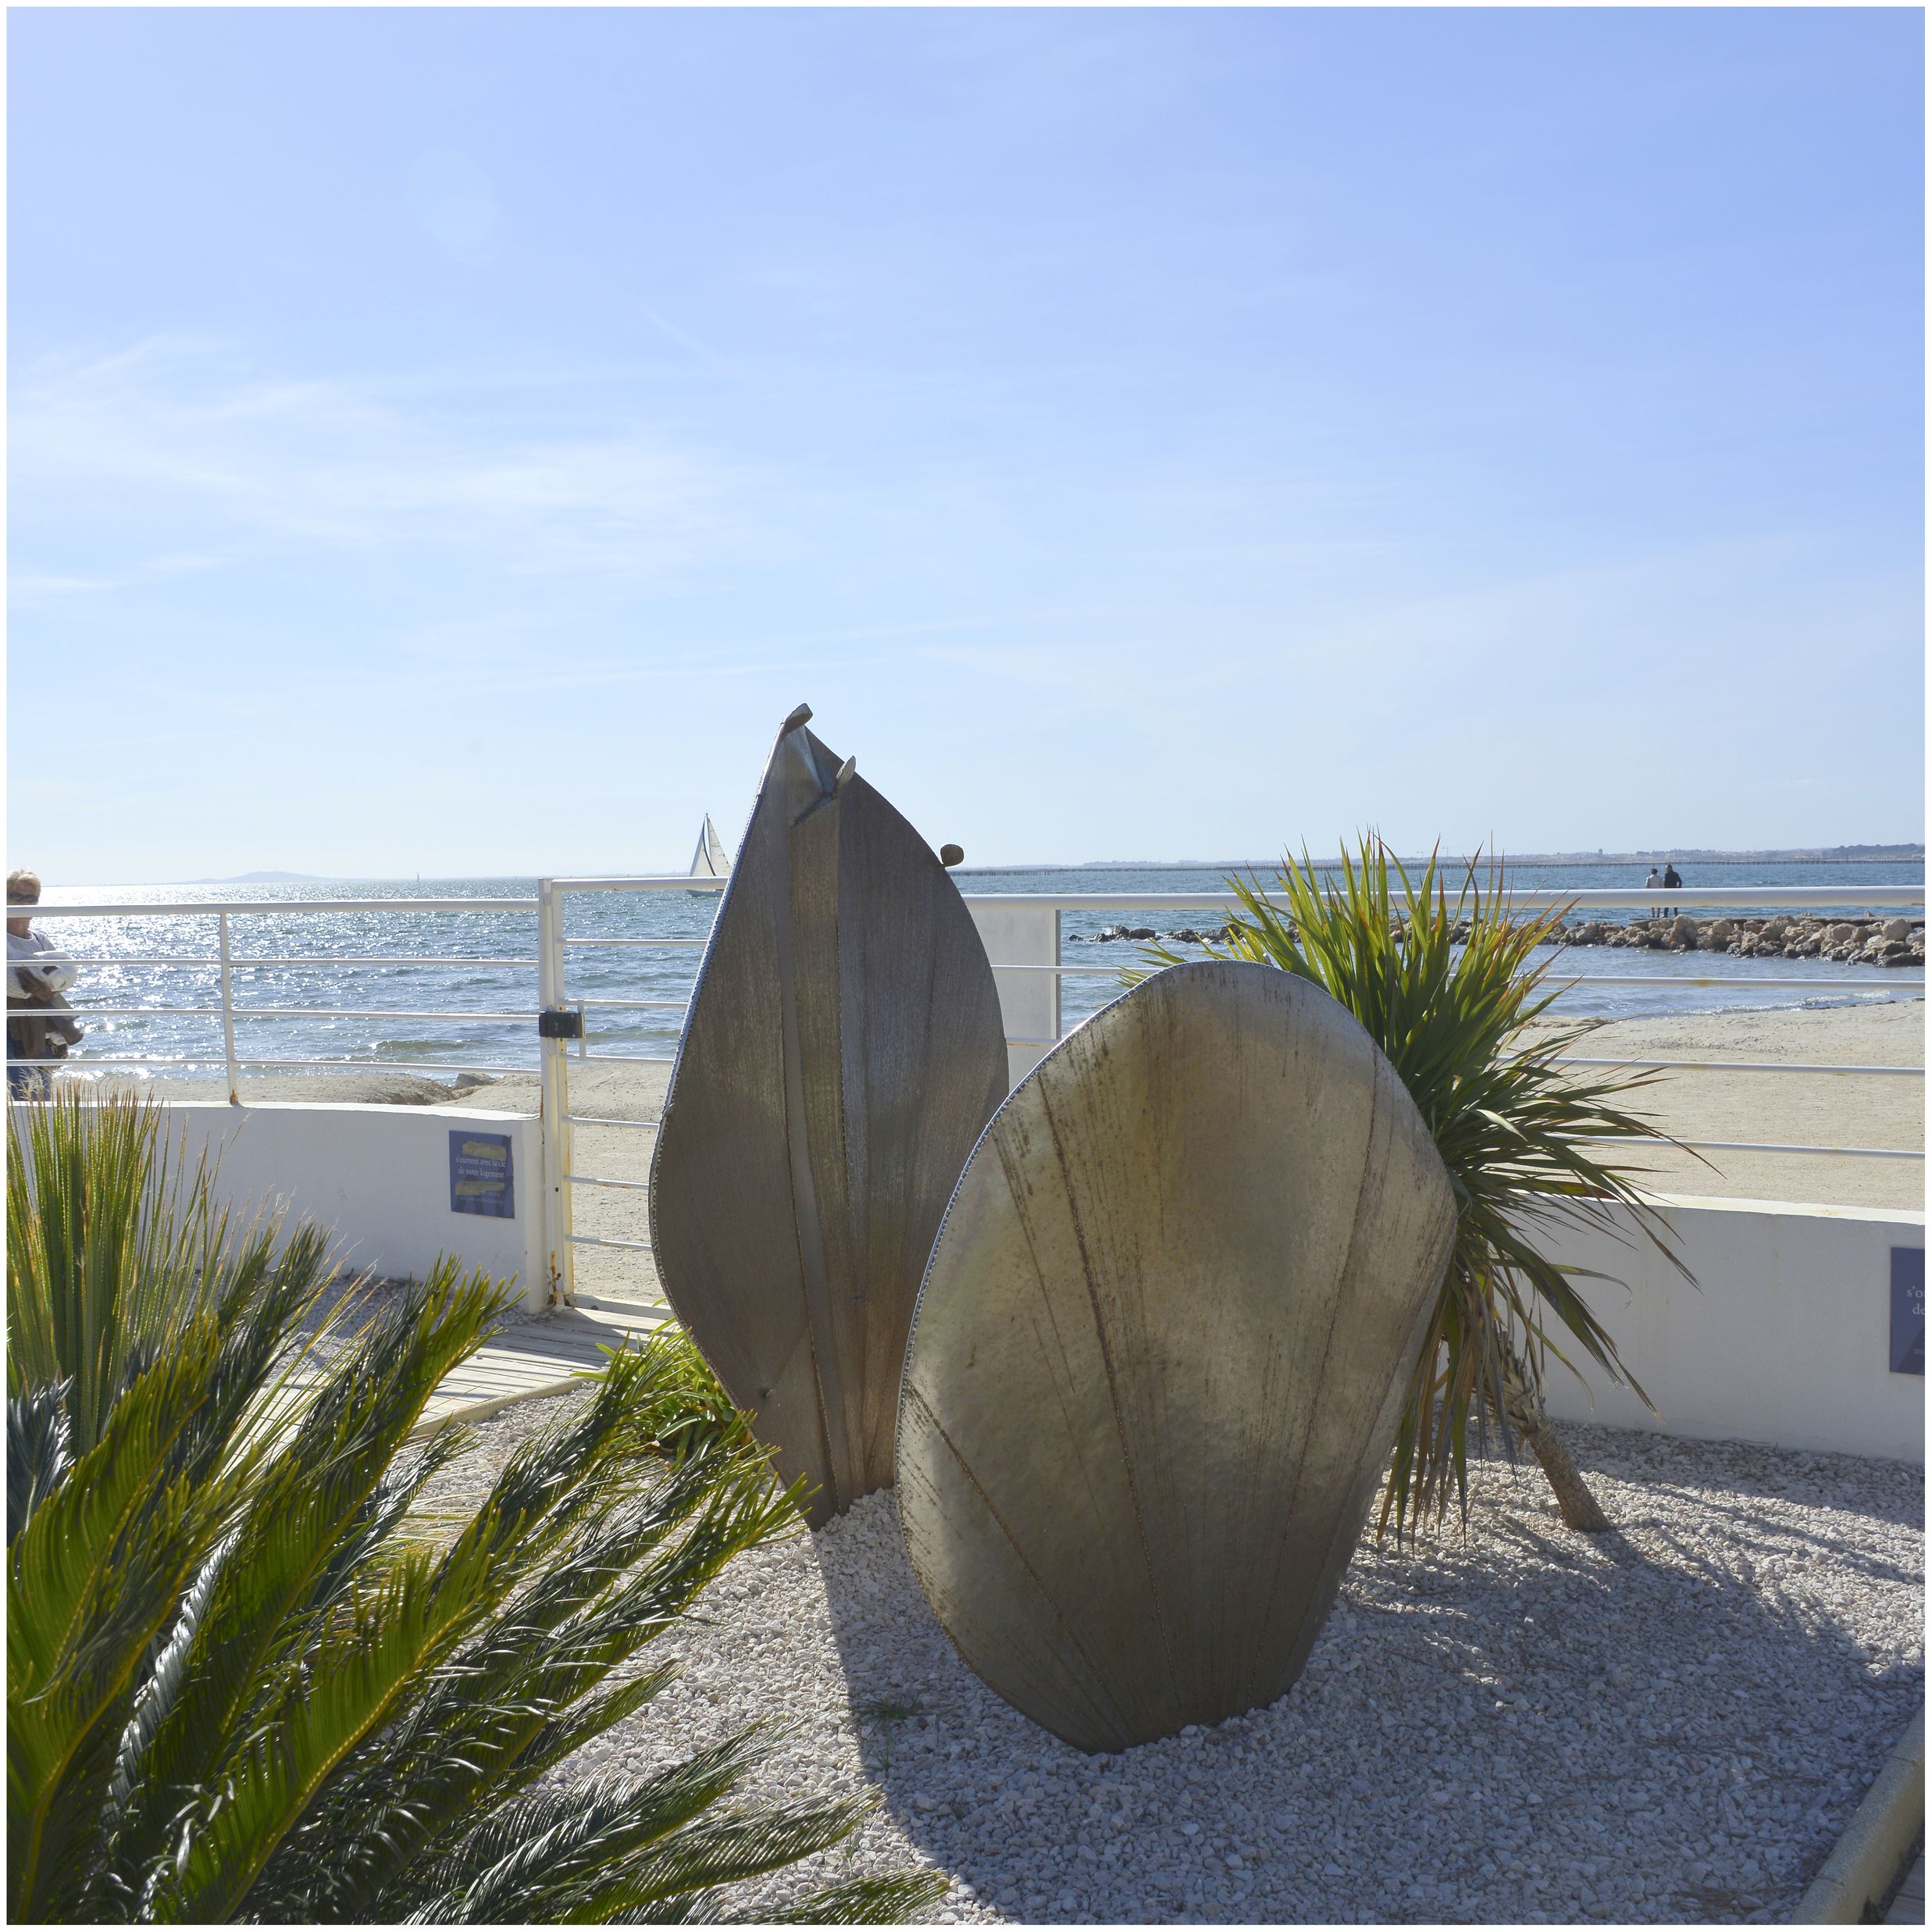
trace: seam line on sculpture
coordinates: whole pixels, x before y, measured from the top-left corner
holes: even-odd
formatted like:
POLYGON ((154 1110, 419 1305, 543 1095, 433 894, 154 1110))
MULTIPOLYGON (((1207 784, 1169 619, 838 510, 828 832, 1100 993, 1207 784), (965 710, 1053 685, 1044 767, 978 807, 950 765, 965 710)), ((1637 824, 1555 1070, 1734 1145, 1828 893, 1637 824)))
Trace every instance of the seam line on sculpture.
MULTIPOLYGON (((1051 1591, 1027 1557, 1025 1549, 932 1406, 916 1387, 908 1387, 905 1392, 918 1406, 981 1502, 1092 1677, 1093 1688, 1105 1695, 1107 1690, 1107 1677, 1089 1652, 1051 1591)), ((1132 1730, 1110 1696, 1106 1697, 1122 1735, 1132 1730)))
POLYGON ((836 1378, 838 1368, 830 1335, 824 1247, 803 1100, 803 1044, 798 1032, 798 1007, 792 900, 793 875, 792 834, 797 822, 787 818, 781 832, 785 857, 782 891, 779 896, 774 936, 780 986, 781 1033, 788 1177, 792 1193, 794 1230, 807 1318, 807 1335, 813 1363, 811 1382, 822 1454, 833 1504, 841 1509, 854 1499, 840 1496, 824 1377, 828 1371, 836 1378), (810 1255, 816 1241, 816 1280, 810 1255))
POLYGON ((1171 1690, 1178 1700, 1182 1697, 1182 1687, 1175 1663, 1175 1651, 1164 1617, 1143 1510, 1135 1475, 1120 1399, 1118 1382, 1093 1278, 1092 1264, 1059 1128, 1053 1114, 1050 1096, 1043 1088, 1040 1098, 1068 1203, 1070 1217, 1081 1257, 1082 1277, 1102 1360, 1138 1542, 1148 1581, 1150 1603, 1171 1690))
MULTIPOLYGON (((1337 1279, 1347 1281, 1361 1224, 1363 1188, 1373 1159, 1381 1110, 1381 1082, 1374 1060, 1371 1059, 1371 1105, 1354 1208, 1337 1279)), ((1297 1456, 1294 1487, 1287 1502, 1288 1515, 1292 1521, 1305 1485, 1309 1447, 1315 1420, 1312 1404, 1305 1420, 1297 1456)), ((1345 1296, 1338 1292, 1331 1303, 1329 1320, 1312 1385, 1317 1389, 1325 1385, 1327 1364, 1333 1347, 1335 1328, 1345 1296)), ((1264 1627, 1272 1625, 1288 1545, 1285 1537, 1278 1543, 1265 1604, 1264 1627)), ((1295 1647, 1299 1648, 1307 1619, 1306 1611, 1295 1635, 1295 1647)))

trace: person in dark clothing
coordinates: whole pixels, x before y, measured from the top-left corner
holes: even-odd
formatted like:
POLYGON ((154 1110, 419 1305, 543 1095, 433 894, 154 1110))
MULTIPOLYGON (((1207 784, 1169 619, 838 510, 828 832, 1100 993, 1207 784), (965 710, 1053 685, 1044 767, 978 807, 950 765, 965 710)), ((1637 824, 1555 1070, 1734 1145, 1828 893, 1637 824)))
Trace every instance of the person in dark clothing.
POLYGON ((1673 864, 1667 861, 1662 882, 1666 889, 1676 889, 1682 887, 1683 881, 1673 864))

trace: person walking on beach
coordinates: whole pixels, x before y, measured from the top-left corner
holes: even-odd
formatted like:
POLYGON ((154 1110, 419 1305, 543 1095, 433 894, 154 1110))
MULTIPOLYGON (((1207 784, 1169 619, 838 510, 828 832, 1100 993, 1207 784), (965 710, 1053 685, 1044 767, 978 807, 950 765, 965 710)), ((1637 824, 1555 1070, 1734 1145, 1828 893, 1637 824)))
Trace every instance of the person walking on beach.
POLYGON ((36 873, 23 868, 10 872, 7 881, 7 1070, 9 1099, 41 1099, 48 1093, 51 1075, 45 1064, 16 1064, 16 1061, 46 1061, 65 1057, 70 1046, 82 1038, 82 1026, 70 1016, 64 993, 75 983, 78 972, 72 960, 31 929, 32 911, 39 903, 42 884, 36 873))
MULTIPOLYGON (((1653 893, 1663 889, 1665 882, 1653 864, 1645 882, 1645 889, 1653 893)), ((1662 907, 1654 902, 1649 907, 1650 916, 1653 918, 1662 917, 1662 907)))

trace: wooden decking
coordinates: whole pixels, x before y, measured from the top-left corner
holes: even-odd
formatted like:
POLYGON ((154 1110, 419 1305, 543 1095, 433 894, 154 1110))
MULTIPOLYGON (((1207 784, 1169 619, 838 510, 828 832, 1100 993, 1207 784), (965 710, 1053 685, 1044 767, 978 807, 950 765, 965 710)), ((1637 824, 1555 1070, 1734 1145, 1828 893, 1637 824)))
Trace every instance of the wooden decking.
POLYGON ((599 1371, 606 1359, 605 1351, 670 1319, 667 1310, 647 1304, 604 1301, 596 1307, 583 1306, 554 1312, 501 1330, 477 1353, 447 1377, 433 1398, 415 1433, 423 1435, 453 1420, 477 1420, 517 1402, 566 1392, 583 1374, 599 1371))

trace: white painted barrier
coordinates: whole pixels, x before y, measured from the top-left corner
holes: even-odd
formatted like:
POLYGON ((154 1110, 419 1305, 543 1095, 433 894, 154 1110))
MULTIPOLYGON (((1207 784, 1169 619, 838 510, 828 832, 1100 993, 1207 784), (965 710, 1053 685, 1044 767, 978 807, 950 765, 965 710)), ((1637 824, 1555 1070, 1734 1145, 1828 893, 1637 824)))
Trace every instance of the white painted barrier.
POLYGON ((1548 1407, 1559 1418, 1702 1438, 1728 1439, 1923 1463, 1924 1378, 1891 1371, 1893 1249, 1924 1250, 1924 1213, 1676 1196, 1659 1204, 1697 1287, 1685 1284, 1645 1241, 1568 1229, 1541 1244, 1553 1260, 1600 1271, 1613 1278, 1578 1285, 1661 1413, 1656 1416, 1581 1360, 1595 1400, 1560 1363, 1549 1365, 1548 1407))
POLYGON ((1060 912, 1055 903, 1032 903, 1018 896, 998 900, 968 896, 965 900, 989 960, 1004 963, 1008 970, 995 968, 994 975, 1008 1045, 1010 1084, 1017 1085, 1059 1039, 1061 1030, 1060 912))
POLYGON ((273 1202, 332 1232, 343 1265, 386 1275, 422 1278, 444 1253, 506 1281, 514 1277, 527 1309, 546 1306, 549 1285, 540 1242, 541 1141, 536 1118, 468 1109, 348 1103, 230 1105, 223 1103, 171 1103, 163 1110, 164 1129, 194 1162, 205 1150, 219 1160, 215 1197, 238 1214, 273 1202), (462 1199, 512 1213, 459 1211, 451 1205, 459 1188, 462 1199))
MULTIPOLYGON (((1659 1208, 1698 1285, 1686 1285, 1621 1216, 1630 1239, 1566 1227, 1545 1242, 1552 1258, 1610 1277, 1581 1285, 1661 1416, 1592 1373, 1595 1400, 1560 1363, 1550 1365, 1549 1406, 1558 1419, 1923 1463, 1923 1377, 1892 1372, 1893 1249, 1923 1253, 1923 1213, 1672 1196, 1659 1208)), ((334 1232, 345 1263, 383 1274, 421 1276, 445 1253, 520 1286, 527 1308, 547 1305, 550 1277, 541 1237, 542 1142, 537 1118, 460 1108, 351 1104, 175 1103, 166 1108, 166 1127, 190 1154, 219 1153, 219 1199, 244 1210, 271 1199, 334 1232), (453 1190, 465 1187, 490 1200, 507 1153, 510 1214, 457 1211, 453 1190)))

